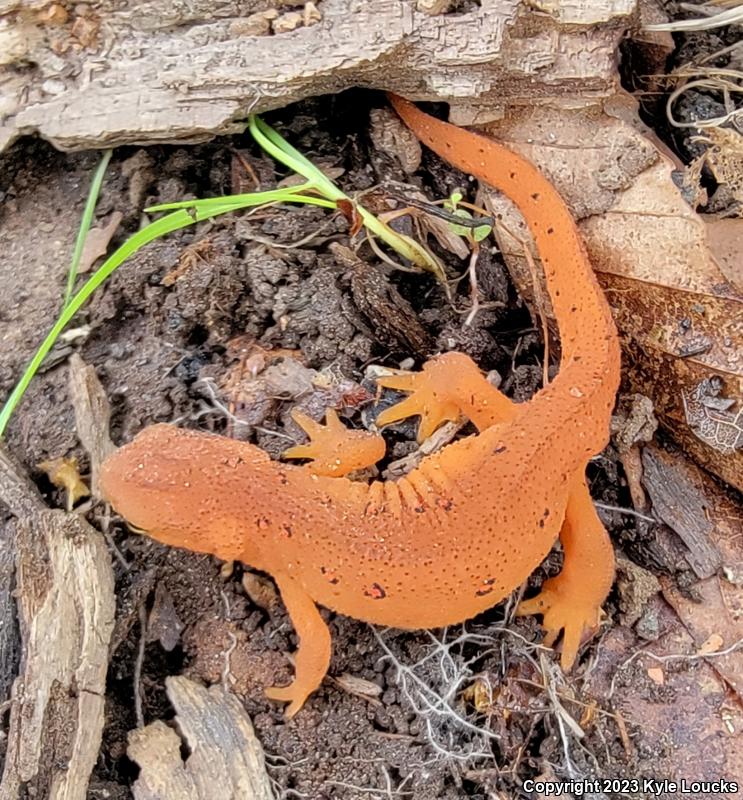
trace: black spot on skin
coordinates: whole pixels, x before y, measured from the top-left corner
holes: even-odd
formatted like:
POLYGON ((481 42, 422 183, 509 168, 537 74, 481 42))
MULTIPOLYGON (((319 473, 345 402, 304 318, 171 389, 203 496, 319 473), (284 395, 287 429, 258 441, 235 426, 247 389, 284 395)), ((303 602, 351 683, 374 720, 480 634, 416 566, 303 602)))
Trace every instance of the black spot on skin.
POLYGON ((483 596, 488 594, 493 591, 495 582, 495 578, 490 578, 482 581, 482 587, 475 591, 476 596, 483 596))
POLYGON ((288 538, 291 538, 293 535, 293 531, 290 525, 283 525, 282 528, 288 538))
POLYGON ((496 454, 500 454, 506 451, 508 447, 504 446, 499 446, 494 449, 493 453, 496 454))
POLYGON ((288 484, 288 479, 285 473, 283 472, 279 472, 278 475, 279 475, 279 479, 281 484, 284 485, 288 484))
POLYGON ((373 583, 370 588, 364 591, 364 595, 373 599, 378 600, 386 598, 386 593, 384 589, 381 585, 377 583, 373 583))
POLYGON ((538 192, 531 194, 531 198, 536 201, 540 199, 539 198, 540 196, 538 192))
POLYGON ((548 229, 547 227, 547 234, 551 234, 550 235, 554 233, 554 229, 553 227, 549 227, 548 229))
POLYGON ((542 516, 545 520, 550 514, 550 510, 549 508, 545 508, 545 509, 542 516))
POLYGON ((544 519, 540 519, 538 523, 538 524, 540 528, 544 528, 545 524, 545 523, 544 519))
POLYGON ((515 172, 511 172, 510 174, 510 178, 513 179, 517 178, 516 177, 516 173, 515 172))
POLYGON ((572 306, 570 310, 571 310, 572 313, 574 313, 578 310, 577 307, 578 306, 572 306))

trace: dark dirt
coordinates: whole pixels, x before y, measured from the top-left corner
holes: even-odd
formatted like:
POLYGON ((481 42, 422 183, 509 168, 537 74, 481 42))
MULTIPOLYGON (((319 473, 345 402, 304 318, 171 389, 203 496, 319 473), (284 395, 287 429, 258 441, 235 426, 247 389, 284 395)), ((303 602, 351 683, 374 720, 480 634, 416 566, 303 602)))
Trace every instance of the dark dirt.
MULTIPOLYGON (((76 336, 31 386, 6 433, 9 447, 26 465, 53 506, 64 502, 35 465, 44 458, 75 454, 86 469, 68 396, 65 357, 74 349, 95 367, 113 407, 112 436, 117 445, 130 440, 142 427, 161 420, 255 439, 276 456, 298 432, 286 423, 288 410, 304 396, 300 390, 261 399, 260 411, 235 388, 235 377, 266 369, 277 350, 294 351, 290 360, 327 377, 326 393, 341 392, 348 420, 357 425, 369 394, 361 385, 368 363, 392 365, 453 348, 470 353, 485 370, 498 370, 506 393, 520 401, 531 395, 541 380, 542 345, 497 256, 484 247, 479 269, 483 302, 498 301, 506 307, 481 311, 470 328, 461 327, 470 297, 466 280, 457 284, 455 311, 431 275, 391 272, 362 249, 359 255, 372 263, 350 267, 331 254, 330 241, 348 245, 347 220, 319 209, 274 208, 249 216, 229 216, 195 226, 151 245, 120 268, 75 322, 76 336), (383 323, 395 307, 419 322, 402 327, 383 323), (230 416, 218 408, 203 379, 208 377, 230 416), (274 248, 304 239, 318 230, 318 238, 295 248, 274 248)), ((462 684, 451 704, 467 723, 428 717, 413 710, 414 684, 404 682, 369 625, 326 613, 335 641, 330 676, 291 723, 262 694, 263 687, 289 679, 296 636, 280 602, 265 609, 248 598, 241 584, 242 565, 226 570, 213 558, 170 549, 133 534, 119 521, 112 535, 128 570, 116 558, 118 612, 109 675, 106 730, 89 797, 128 797, 137 769, 126 757, 126 733, 134 727, 133 670, 140 639, 140 609, 145 606, 149 621, 142 682, 145 722, 173 716, 164 691, 164 677, 181 672, 208 683, 227 679, 252 717, 282 797, 352 800, 389 797, 437 799, 518 796, 520 781, 566 765, 559 725, 535 664, 536 621, 509 619, 509 633, 499 628, 506 612, 502 605, 465 626, 490 642, 461 641, 417 673, 435 687, 449 652, 462 684), (344 691, 336 679, 346 673, 378 685, 381 694, 366 699, 344 691), (478 700, 477 687, 491 687, 488 702, 478 700)), ((0 220, 6 299, 1 308, 0 396, 7 394, 59 308, 72 244, 97 156, 60 154, 39 142, 20 141, 0 164, 4 197, 0 220)), ((115 209, 125 214, 114 245, 136 230, 145 204, 254 190, 246 160, 266 189, 284 176, 244 138, 190 148, 161 147, 115 153, 95 218, 101 222, 115 209)), ((372 152, 366 133, 369 96, 358 94, 342 100, 320 99, 268 118, 306 155, 344 168, 339 184, 351 194, 391 177, 406 180, 388 159, 372 152)), ((609 776, 634 772, 617 723, 598 713, 582 723, 588 737, 570 748, 576 771, 609 776)), ((591 466, 593 495, 612 505, 631 505, 615 452, 611 448, 591 466)), ((380 634, 401 663, 412 666, 432 651, 431 634, 380 634)), ((577 678, 557 683, 567 709, 579 720, 592 700, 582 683, 598 645, 589 646, 577 678)), ((438 196, 468 182, 428 154, 418 183, 438 196)), ((634 519, 610 511, 604 516, 616 541, 636 538, 634 519)), ((530 590, 559 567, 556 551, 528 582, 530 590)), ((399 426, 393 436, 408 451, 411 426, 399 426)), ((440 250, 454 278, 464 267, 440 250)), ((618 612, 614 593, 606 606, 610 621, 618 612)))

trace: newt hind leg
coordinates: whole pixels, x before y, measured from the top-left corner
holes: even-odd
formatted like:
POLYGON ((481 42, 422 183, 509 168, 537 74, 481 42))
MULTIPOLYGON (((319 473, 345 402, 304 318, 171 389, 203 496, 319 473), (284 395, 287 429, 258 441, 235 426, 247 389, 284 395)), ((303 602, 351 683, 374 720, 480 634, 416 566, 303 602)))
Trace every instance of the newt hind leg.
POLYGON ((327 672, 331 656, 331 634, 312 599, 295 580, 284 575, 274 575, 281 595, 295 629, 300 639, 295 660, 295 677, 292 683, 285 687, 266 687, 265 694, 269 699, 290 703, 284 712, 288 720, 292 718, 302 707, 307 699, 319 686, 327 672))
MULTIPOLYGON (((573 481, 568 498, 563 526, 560 535, 565 557, 563 570, 559 575, 546 581, 539 596, 522 602, 517 610, 518 615, 538 614, 543 615, 544 643, 551 647, 564 631, 561 664, 566 671, 573 667, 582 639, 597 629, 603 601, 611 588, 614 574, 614 554, 607 532, 596 512, 582 472, 573 481)), ((409 392, 409 397, 382 413, 376 421, 381 426, 410 416, 420 415, 419 441, 428 437, 442 422, 463 416, 471 420, 480 431, 490 426, 511 421, 518 411, 518 406, 487 381, 473 361, 463 354, 451 352, 440 355, 425 364, 421 372, 378 379, 382 386, 409 392)))
POLYGON ((599 624, 602 604, 611 587, 614 575, 614 553, 608 534, 594 507, 583 475, 577 477, 570 493, 560 537, 564 553, 563 570, 556 576, 547 580, 536 597, 522 601, 515 612, 519 616, 538 614, 543 615, 544 643, 551 647, 563 631, 561 665, 566 672, 573 666, 582 640, 595 632, 599 624))

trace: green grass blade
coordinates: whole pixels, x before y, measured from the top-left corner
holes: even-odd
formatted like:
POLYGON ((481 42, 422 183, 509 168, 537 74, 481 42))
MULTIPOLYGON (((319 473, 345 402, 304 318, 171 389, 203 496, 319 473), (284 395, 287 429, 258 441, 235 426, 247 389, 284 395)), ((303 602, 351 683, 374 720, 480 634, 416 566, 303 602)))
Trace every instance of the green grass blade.
POLYGON ((224 204, 205 211, 196 211, 192 213, 186 210, 178 210, 151 223, 136 233, 127 240, 101 265, 72 297, 47 335, 24 371, 18 383, 0 411, 0 439, 3 435, 13 413, 43 361, 64 329, 74 317, 98 287, 129 257, 148 243, 167 234, 209 218, 234 211, 236 206, 229 204, 224 204))
POLYGON ((63 305, 67 307, 72 296, 77 277, 79 264, 91 224, 104 176, 113 152, 111 148, 105 152, 95 172, 89 191, 79 228, 68 273, 67 282, 63 305))
POLYGON ((306 183, 298 187, 289 187, 285 189, 275 190, 245 194, 231 195, 215 198, 198 199, 155 205, 144 209, 148 213, 181 209, 189 209, 208 210, 215 207, 229 206, 236 209, 273 203, 289 202, 316 205, 328 208, 336 208, 336 202, 318 196, 301 194, 299 190, 306 190, 310 187, 306 183))
POLYGON ((278 161, 304 177, 315 188, 330 200, 347 199, 347 196, 310 161, 286 141, 279 133, 257 116, 251 114, 248 124, 249 132, 262 148, 278 161))

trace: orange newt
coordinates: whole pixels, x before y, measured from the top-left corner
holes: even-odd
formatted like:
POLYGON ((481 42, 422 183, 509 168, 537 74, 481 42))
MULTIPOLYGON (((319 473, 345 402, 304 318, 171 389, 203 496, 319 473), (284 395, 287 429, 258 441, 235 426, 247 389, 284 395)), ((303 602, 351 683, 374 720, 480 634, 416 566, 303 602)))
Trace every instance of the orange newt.
POLYGON ((527 402, 516 405, 488 383, 474 362, 463 353, 447 352, 428 361, 420 372, 380 379, 381 385, 410 393, 406 399, 379 415, 379 426, 418 414, 422 440, 446 420, 468 417, 479 431, 425 458, 415 470, 395 481, 352 482, 346 475, 383 457, 385 443, 377 433, 347 430, 330 409, 323 426, 298 413, 294 416, 311 440, 284 453, 285 457, 311 459, 310 465, 298 466, 274 461, 255 445, 162 424, 149 427, 106 460, 102 473, 103 493, 122 516, 160 542, 243 562, 273 575, 299 637, 293 683, 265 690, 268 698, 288 702, 287 717, 296 713, 326 675, 331 653, 331 636, 317 605, 375 624, 406 629, 438 627, 462 622, 490 608, 520 586, 547 555, 559 534, 565 555, 562 573, 546 581, 539 596, 521 603, 518 614, 542 614, 548 645, 564 631, 562 666, 571 668, 583 635, 594 631, 614 574, 613 549, 591 501, 585 481, 586 462, 605 447, 619 375, 619 343, 608 305, 595 279, 575 223, 558 193, 532 164, 493 141, 428 116, 406 100, 392 96, 392 104, 413 133, 448 162, 504 192, 522 211, 538 246, 561 335, 562 355, 559 375, 527 402))

